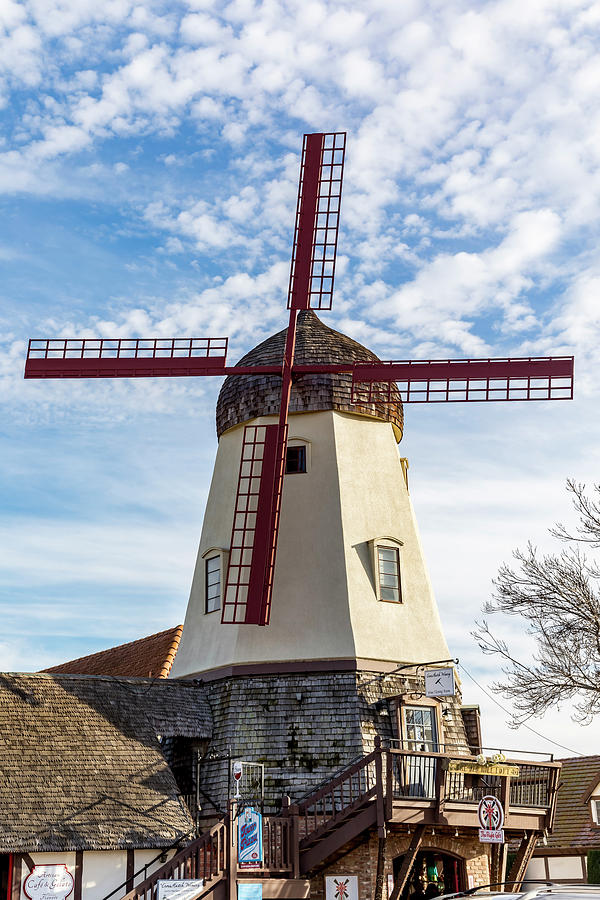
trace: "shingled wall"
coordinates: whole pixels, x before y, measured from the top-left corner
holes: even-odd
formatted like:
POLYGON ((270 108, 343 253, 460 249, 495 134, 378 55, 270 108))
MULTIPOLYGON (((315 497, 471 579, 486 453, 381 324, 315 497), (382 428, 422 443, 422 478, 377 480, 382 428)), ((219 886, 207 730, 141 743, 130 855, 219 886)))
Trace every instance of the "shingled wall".
MULTIPOLYGON (((287 794, 297 800, 355 760, 373 751, 376 734, 386 743, 398 737, 395 711, 398 695, 404 695, 409 703, 411 694, 424 694, 423 676, 384 675, 374 672, 322 672, 290 674, 232 677, 212 682, 206 687, 213 718, 213 738, 200 770, 201 802, 205 814, 226 807, 230 760, 241 759, 265 764, 265 799, 268 808, 278 809, 283 795, 287 794)), ((444 738, 446 742, 460 744, 466 749, 466 736, 460 710, 460 695, 444 699, 443 705, 449 712, 444 718, 444 738)))
MULTIPOLYGON (((295 377, 291 393, 289 413, 329 410, 357 413, 391 422, 395 429, 397 440, 401 440, 403 425, 403 410, 399 395, 396 390, 394 404, 352 404, 352 376, 348 374, 320 374, 295 377)), ((249 376, 230 376, 225 380, 217 401, 216 420, 218 437, 227 429, 257 417, 278 414, 281 400, 281 377, 274 375, 253 375, 249 376)), ((296 337, 295 363, 299 365, 313 363, 371 362, 379 359, 374 353, 350 338, 324 325, 311 310, 299 312, 296 337)), ((242 358, 238 365, 278 365, 282 363, 287 333, 286 328, 261 343, 242 358)))

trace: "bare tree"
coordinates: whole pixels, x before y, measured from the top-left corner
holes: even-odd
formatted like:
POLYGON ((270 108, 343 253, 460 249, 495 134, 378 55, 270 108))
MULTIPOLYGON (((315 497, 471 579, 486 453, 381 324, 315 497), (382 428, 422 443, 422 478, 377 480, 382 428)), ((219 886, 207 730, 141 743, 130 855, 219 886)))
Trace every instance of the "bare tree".
MULTIPOLYGON (((550 532, 568 547, 555 554, 541 556, 531 542, 525 551, 516 550, 513 555, 517 565, 513 568, 504 564, 498 572, 493 599, 484 606, 484 614, 502 613, 523 618, 537 646, 530 663, 515 658, 506 642, 493 634, 487 619, 478 624, 473 634, 484 652, 499 655, 504 662, 503 671, 507 680, 493 687, 513 702, 516 710, 512 723, 515 727, 532 716, 539 716, 553 706, 569 700, 577 700, 573 705, 573 717, 585 724, 600 712, 600 568, 597 562, 587 560, 582 544, 594 549, 600 548, 600 500, 586 494, 584 485, 568 479, 567 486, 580 522, 573 533, 559 522, 550 532)), ((600 483, 592 488, 600 499, 600 483)))

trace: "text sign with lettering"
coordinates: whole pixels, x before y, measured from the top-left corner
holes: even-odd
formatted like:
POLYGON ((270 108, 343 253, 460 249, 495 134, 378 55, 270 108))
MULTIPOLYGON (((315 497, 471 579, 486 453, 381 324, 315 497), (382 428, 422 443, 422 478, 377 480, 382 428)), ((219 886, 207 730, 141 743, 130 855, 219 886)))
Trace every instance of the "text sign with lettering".
POLYGON ((24 891, 29 900, 65 900, 72 893, 74 886, 74 880, 72 875, 65 864, 48 864, 44 865, 35 865, 25 880, 23 886, 24 891))
POLYGON ((238 863, 241 868, 260 868, 263 863, 262 822, 262 815, 252 807, 248 807, 240 815, 238 822, 238 863))
POLYGON ((189 879, 185 880, 167 879, 162 879, 157 881, 157 900, 186 900, 187 897, 194 897, 202 890, 204 883, 202 879, 189 879))

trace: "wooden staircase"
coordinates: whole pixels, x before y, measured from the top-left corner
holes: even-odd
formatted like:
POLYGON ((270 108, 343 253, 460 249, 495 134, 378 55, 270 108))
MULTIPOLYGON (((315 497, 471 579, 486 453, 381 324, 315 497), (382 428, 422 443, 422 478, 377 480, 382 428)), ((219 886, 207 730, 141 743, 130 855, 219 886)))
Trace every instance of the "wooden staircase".
POLYGON ((376 748, 372 753, 350 766, 322 787, 304 799, 298 805, 287 807, 286 814, 296 817, 298 822, 299 852, 298 870, 300 875, 304 875, 325 860, 329 861, 336 852, 374 825, 384 826, 384 787, 382 769, 382 752, 378 740, 376 748))
POLYGON ((180 851, 161 867, 124 896, 121 900, 154 900, 156 884, 160 880, 194 880, 203 882, 195 893, 189 896, 188 900, 197 900, 202 897, 209 900, 209 895, 216 900, 224 900, 226 893, 225 887, 229 861, 228 823, 226 817, 180 851))

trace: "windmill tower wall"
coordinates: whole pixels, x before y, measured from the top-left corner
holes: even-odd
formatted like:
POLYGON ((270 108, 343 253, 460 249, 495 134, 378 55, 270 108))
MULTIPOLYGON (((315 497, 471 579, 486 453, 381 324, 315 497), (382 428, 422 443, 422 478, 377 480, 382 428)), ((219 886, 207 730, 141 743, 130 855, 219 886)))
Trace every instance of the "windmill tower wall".
MULTIPOLYGON (((244 667, 281 668, 302 662, 340 669, 390 669, 401 663, 449 659, 449 654, 424 561, 416 524, 391 424, 334 410, 291 415, 289 442, 306 446, 307 473, 286 474, 283 498, 271 621, 268 627, 221 624, 219 611, 206 613, 206 557, 221 553, 225 562, 231 531, 243 426, 234 427, 221 436, 205 517, 183 635, 173 669, 174 678, 210 674, 214 677, 244 667), (376 547, 380 541, 399 548, 402 603, 380 601, 378 595, 376 547)), ((252 424, 268 424, 272 417, 252 419, 252 424)))
MULTIPOLYGON (((397 445, 402 433, 402 407, 354 406, 351 395, 351 375, 304 375, 294 383, 290 405, 288 445, 305 446, 306 471, 285 475, 270 624, 266 627, 222 624, 220 611, 207 612, 207 560, 219 562, 222 586, 225 581, 244 426, 274 423, 279 406, 281 379, 276 376, 238 376, 225 381, 217 407, 218 447, 183 634, 170 676, 206 680, 214 724, 212 741, 200 767, 200 787, 204 797, 224 808, 229 790, 228 759, 242 759, 265 764, 266 805, 275 806, 284 793, 296 799, 358 757, 372 751, 376 735, 387 741, 406 738, 406 703, 417 704, 425 689, 418 663, 450 658, 431 587, 397 445), (402 602, 383 602, 378 585, 378 544, 399 549, 402 602), (404 672, 392 673, 400 664, 415 664, 404 672)), ((311 311, 299 316, 296 347, 297 364, 375 359, 370 351, 322 324, 311 311)), ((438 740, 465 748, 468 744, 458 695, 439 701, 426 699, 435 714, 438 740)), ((281 361, 286 331, 270 338, 239 362, 250 365, 272 365, 281 361)))

